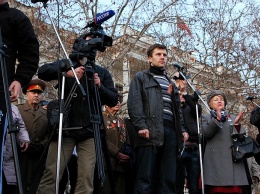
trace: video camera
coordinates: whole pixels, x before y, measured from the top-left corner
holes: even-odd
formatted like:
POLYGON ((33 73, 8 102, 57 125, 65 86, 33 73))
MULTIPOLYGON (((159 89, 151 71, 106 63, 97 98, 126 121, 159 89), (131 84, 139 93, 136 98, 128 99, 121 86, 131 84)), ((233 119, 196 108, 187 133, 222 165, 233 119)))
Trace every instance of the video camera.
POLYGON ((72 54, 69 55, 71 59, 76 57, 79 59, 86 57, 91 60, 95 60, 96 52, 97 50, 101 52, 103 52, 107 49, 105 48, 111 46, 113 42, 112 37, 107 36, 102 27, 101 24, 102 23, 110 18, 114 15, 115 15, 115 11, 110 10, 108 11, 107 11, 97 15, 92 22, 90 22, 84 27, 86 28, 90 28, 90 30, 85 34, 75 40, 73 47, 72 54), (91 39, 87 40, 86 38, 91 35, 91 39))
POLYGON ((92 27, 89 32, 85 34, 81 37, 77 39, 76 40, 73 46, 73 50, 74 49, 78 52, 82 53, 86 53, 92 50, 97 50, 103 52, 105 51, 107 46, 112 46, 112 38, 106 35, 101 26, 102 25, 96 25, 92 27), (88 40, 86 40, 87 35, 88 36, 92 36, 92 39, 88 40))

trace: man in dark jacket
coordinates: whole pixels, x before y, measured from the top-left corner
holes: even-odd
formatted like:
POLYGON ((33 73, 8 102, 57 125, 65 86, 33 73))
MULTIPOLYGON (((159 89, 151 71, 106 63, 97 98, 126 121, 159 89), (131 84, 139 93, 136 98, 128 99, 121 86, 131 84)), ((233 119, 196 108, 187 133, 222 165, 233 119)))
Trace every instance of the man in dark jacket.
MULTIPOLYGON (((2 43, 8 47, 4 50, 7 57, 5 58, 7 69, 8 79, 10 86, 9 90, 13 90, 13 95, 12 93, 11 100, 13 101, 17 100, 20 92, 21 88, 29 83, 32 77, 36 72, 38 67, 39 57, 39 44, 33 28, 31 23, 28 17, 23 13, 21 11, 14 8, 10 8, 6 0, 0 0, 0 24, 2 36, 2 43), (19 63, 15 72, 15 68, 16 61, 17 59, 19 63)), ((3 90, 2 73, 0 68, 0 91, 2 94, 3 90)))
MULTIPOLYGON (((257 105, 257 107, 255 107, 253 111, 251 113, 250 119, 250 123, 257 127, 259 132, 260 132, 260 109, 257 105)), ((260 154, 259 154, 255 156, 255 159, 258 164, 260 164, 260 154)), ((260 145, 260 133, 259 133, 256 138, 256 140, 260 145)))
POLYGON ((178 91, 173 83, 166 75, 164 70, 167 59, 167 50, 164 45, 154 44, 148 48, 147 54, 150 65, 150 69, 139 72, 133 77, 130 86, 128 100, 128 112, 136 131, 136 139, 135 143, 137 158, 137 173, 134 191, 134 193, 150 194, 151 193, 165 193, 170 194, 175 193, 176 164, 178 144, 183 137, 185 142, 188 138, 188 134, 185 129, 182 114, 180 111, 180 100, 178 91))
MULTIPOLYGON (((114 106, 117 104, 118 96, 110 73, 104 68, 94 64, 97 50, 88 46, 88 42, 93 38, 91 34, 88 34, 82 38, 86 40, 85 44, 80 44, 80 46, 86 46, 85 50, 89 52, 78 54, 70 55, 75 68, 75 72, 83 88, 87 95, 85 97, 78 86, 73 93, 73 97, 70 103, 71 107, 68 117, 68 124, 70 128, 80 128, 78 129, 68 130, 63 132, 64 135, 62 141, 62 154, 60 162, 60 178, 65 168, 65 165, 71 157, 74 148, 75 146, 78 157, 77 163, 78 165, 78 170, 77 183, 75 193, 93 193, 93 186, 94 170, 96 162, 96 153, 94 141, 94 129, 93 115, 102 117, 102 112, 98 115, 95 109, 95 105, 99 103, 95 101, 95 97, 100 96, 100 104, 105 105, 114 106), (94 92, 96 87, 98 94, 94 92)), ((52 141, 49 148, 46 164, 46 168, 37 192, 37 194, 55 193, 56 170, 57 152, 58 141, 52 141)), ((38 69, 38 77, 47 81, 58 78, 59 73, 59 64, 62 62, 60 61, 44 65, 38 69)), ((75 79, 69 64, 65 61, 63 70, 66 70, 65 91, 65 98, 67 98, 75 83, 75 79)), ((77 43, 78 39, 75 42, 73 47, 74 51, 80 50, 77 43)))
MULTIPOLYGON (((258 128, 259 131, 260 129, 260 107, 257 106, 256 109, 255 107, 251 114, 250 119, 250 123, 254 125, 258 128)), ((260 141, 259 142, 260 144, 260 141)))
MULTIPOLYGON (((17 101, 21 88, 29 83, 33 75, 35 74, 38 67, 39 57, 39 44, 35 34, 31 23, 29 19, 25 14, 18 10, 14 8, 10 8, 6 0, 0 0, 0 21, 1 35, 2 43, 8 47, 4 49, 2 44, 0 49, 4 51, 6 55, 5 59, 7 71, 8 82, 9 90, 11 91, 10 100, 13 101, 17 101), (17 59, 19 63, 15 72, 15 68, 16 61, 17 59)), ((6 115, 6 105, 5 101, 10 99, 5 99, 2 74, 2 70, 0 67, 0 132, 1 130, 0 139, 0 145, 1 147, 3 140, 4 123, 6 115)), ((0 183, 1 181, 1 175, 0 177, 0 183)), ((0 151, 2 149, 0 146, 0 151)), ((2 162, 2 156, 1 159, 2 162)), ((0 164, 1 167, 1 161, 0 164)))
POLYGON ((199 186, 200 170, 200 161, 199 144, 199 140, 197 123, 197 119, 196 104, 198 105, 198 116, 200 117, 202 112, 202 108, 200 104, 198 104, 198 97, 195 91, 193 96, 187 93, 187 83, 181 75, 177 72, 174 77, 175 83, 179 90, 181 103, 181 107, 183 114, 185 126, 189 135, 189 139, 185 143, 182 153, 177 163, 177 171, 176 188, 177 194, 184 194, 185 171, 187 175, 188 187, 190 194, 199 194, 200 192, 199 186))

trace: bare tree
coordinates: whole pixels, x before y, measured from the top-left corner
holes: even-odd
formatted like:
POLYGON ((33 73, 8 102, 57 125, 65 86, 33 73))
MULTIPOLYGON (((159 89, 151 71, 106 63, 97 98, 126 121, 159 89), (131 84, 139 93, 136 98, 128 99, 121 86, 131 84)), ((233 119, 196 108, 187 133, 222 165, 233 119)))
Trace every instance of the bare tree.
MULTIPOLYGON (((242 105, 248 109, 244 122, 248 124, 248 116, 254 105, 244 99, 249 95, 260 97, 259 92, 259 57, 259 10, 260 6, 256 0, 204 0, 125 0, 121 1, 111 0, 72 0, 63 2, 55 1, 48 2, 48 10, 58 29, 66 49, 70 52, 74 39, 89 29, 83 29, 88 21, 92 21, 96 14, 112 9, 116 12, 115 16, 102 24, 105 32, 114 39, 114 45, 99 55, 99 63, 109 69, 113 74, 115 80, 119 80, 125 88, 129 83, 124 81, 122 72, 127 71, 130 78, 135 72, 147 67, 145 52, 149 44, 157 41, 167 45, 170 49, 170 57, 168 67, 170 77, 176 70, 170 64, 175 61, 185 66, 188 74, 192 76, 191 81, 205 96, 208 90, 220 88, 226 92, 230 101, 228 108, 230 112, 237 113, 242 105), (128 59, 130 65, 128 70, 123 69, 122 65, 128 59), (139 57, 133 57, 134 53, 139 57)), ((46 12, 41 3, 37 3, 31 17, 41 45, 41 55, 42 63, 55 60, 59 57, 64 57, 46 12)), ((21 3, 32 6, 29 0, 20 0, 21 3)), ((123 90, 123 94, 127 95, 127 90, 123 90)))

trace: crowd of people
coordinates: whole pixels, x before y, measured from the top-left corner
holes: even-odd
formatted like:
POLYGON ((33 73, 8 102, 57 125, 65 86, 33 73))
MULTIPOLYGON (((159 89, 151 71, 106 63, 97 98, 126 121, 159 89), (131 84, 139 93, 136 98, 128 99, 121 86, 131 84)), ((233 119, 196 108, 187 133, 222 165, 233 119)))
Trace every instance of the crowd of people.
MULTIPOLYGON (((9 46, 4 50, 9 57, 3 57, 6 61, 10 99, 5 99, 3 88, 4 84, 1 71, 0 88, 0 109, 3 114, 0 115, 1 147, 3 153, 1 161, 2 171, 0 178, 0 193, 19 193, 16 176, 22 176, 22 191, 26 194, 53 194, 57 192, 62 193, 89 194, 93 193, 98 194, 108 193, 115 194, 183 194, 185 184, 191 194, 200 194, 204 189, 206 194, 225 193, 247 194, 251 193, 251 183, 259 183, 258 163, 260 165, 260 154, 238 162, 233 160, 231 152, 232 141, 231 136, 233 132, 240 134, 246 132, 240 122, 243 116, 243 112, 233 116, 226 109, 228 98, 224 92, 215 88, 208 92, 206 101, 211 111, 207 114, 202 114, 202 107, 199 103, 199 91, 190 92, 187 82, 188 78, 177 72, 172 79, 168 77, 165 68, 168 57, 168 51, 166 46, 161 44, 153 44, 147 50, 149 68, 136 73, 133 77, 130 84, 127 104, 129 119, 122 118, 118 113, 120 109, 120 103, 111 73, 106 69, 94 63, 98 49, 93 47, 86 53, 74 55, 70 61, 65 59, 46 64, 38 68, 39 58, 39 45, 30 20, 21 11, 9 7, 7 0, 0 0, 0 24, 3 43, 9 46), (46 87, 45 81, 58 80, 60 84, 65 73, 65 84, 64 99, 59 98, 49 102, 43 99, 43 93, 46 87), (6 100, 13 102, 18 99, 20 91, 25 95, 26 103, 17 105, 11 105, 13 121, 19 130, 15 135, 17 142, 12 142, 8 132, 6 100), (12 143, 18 144, 18 151, 19 165, 21 169, 20 174, 16 174, 12 143), (60 110, 64 111, 62 137, 59 143, 59 132, 58 127, 60 110), (60 155, 59 166, 57 170, 57 157, 60 148, 60 155), (38 79, 32 78, 38 69, 38 79), (77 87, 76 76, 81 87, 77 87), (65 102, 69 106, 60 108, 65 102), (75 70, 70 69, 72 61, 75 70), (16 59, 19 63, 15 71, 16 59), (202 173, 201 164, 203 164, 203 176, 202 173), (200 178, 204 179, 203 186, 200 178)), ((256 107, 252 112, 250 122, 260 130, 260 108, 256 107)), ((77 41, 89 41, 95 37, 91 31, 81 35, 75 42, 72 49, 76 53, 79 45, 77 41)), ((256 139, 260 144, 260 134, 256 139)))

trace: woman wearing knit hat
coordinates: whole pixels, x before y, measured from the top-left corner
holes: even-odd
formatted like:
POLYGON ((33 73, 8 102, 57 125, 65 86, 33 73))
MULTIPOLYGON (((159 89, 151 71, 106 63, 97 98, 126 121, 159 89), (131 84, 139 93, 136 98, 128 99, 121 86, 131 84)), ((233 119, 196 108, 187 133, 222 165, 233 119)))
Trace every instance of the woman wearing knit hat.
POLYGON ((204 180, 205 189, 206 193, 234 193, 239 194, 246 193, 245 190, 249 184, 243 161, 239 162, 233 162, 232 157, 231 146, 232 142, 231 137, 231 132, 236 131, 239 133, 245 132, 245 129, 241 126, 239 122, 243 115, 243 112, 238 115, 237 117, 233 116, 227 116, 225 109, 227 102, 227 98, 224 92, 218 90, 214 90, 209 92, 207 98, 207 102, 209 106, 212 110, 213 114, 202 115, 202 129, 204 137, 207 139, 207 144, 205 149, 204 158, 204 180))

